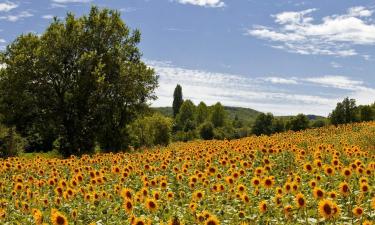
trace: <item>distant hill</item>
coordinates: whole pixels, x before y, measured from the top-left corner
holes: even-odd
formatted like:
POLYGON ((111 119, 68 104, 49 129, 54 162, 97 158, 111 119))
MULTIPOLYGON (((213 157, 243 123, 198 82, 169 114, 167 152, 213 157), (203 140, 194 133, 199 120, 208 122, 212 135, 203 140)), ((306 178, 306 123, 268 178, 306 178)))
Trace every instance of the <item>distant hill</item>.
MULTIPOLYGON (((238 107, 234 107, 224 106, 224 107, 228 114, 228 117, 232 120, 234 119, 236 115, 240 121, 247 122, 251 123, 255 121, 255 118, 262 112, 259 112, 253 109, 247 108, 238 107)), ((173 112, 172 107, 154 107, 153 109, 158 112, 165 116, 171 117, 173 116, 173 112)))
MULTIPOLYGON (((232 120, 234 119, 237 114, 238 119, 243 122, 248 124, 252 124, 255 120, 256 118, 261 112, 255 110, 250 108, 236 107, 224 106, 224 107, 228 114, 228 117, 232 120)), ((151 108, 157 112, 159 112, 163 115, 168 117, 172 117, 173 116, 173 112, 172 107, 153 107, 155 108, 151 108)), ((306 115, 309 119, 310 120, 314 121, 315 120, 322 120, 326 119, 325 117, 314 115, 308 114, 310 115, 306 115)), ((287 120, 292 118, 295 116, 275 116, 275 118, 279 118, 287 120)))

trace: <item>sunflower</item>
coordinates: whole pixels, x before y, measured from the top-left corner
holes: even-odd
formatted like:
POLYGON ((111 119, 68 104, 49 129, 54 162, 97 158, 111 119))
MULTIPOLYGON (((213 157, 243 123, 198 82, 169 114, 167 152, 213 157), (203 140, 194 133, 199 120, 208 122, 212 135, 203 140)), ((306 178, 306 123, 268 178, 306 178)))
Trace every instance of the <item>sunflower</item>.
POLYGON ((239 184, 237 187, 238 192, 243 193, 246 189, 246 188, 243 184, 239 184))
POLYGON ((352 211, 355 216, 358 217, 362 216, 363 212, 363 209, 361 207, 357 206, 352 210, 352 211))
POLYGON ((68 221, 66 217, 61 213, 55 209, 52 209, 51 212, 51 221, 53 225, 68 225, 68 221))
POLYGON ((348 196, 350 192, 350 190, 349 185, 345 182, 343 182, 339 184, 339 189, 340 193, 344 196, 348 196))
POLYGON ((274 197, 274 201, 277 206, 281 206, 282 204, 282 196, 279 194, 278 194, 274 197))
POLYGON ((133 195, 133 191, 131 189, 127 188, 123 188, 121 191, 120 195, 125 199, 125 198, 128 199, 132 199, 133 195))
POLYGON ((133 207, 133 202, 131 200, 127 199, 126 199, 123 204, 123 206, 125 210, 128 214, 131 214, 132 211, 134 206, 133 207))
POLYGON ((266 212, 268 207, 267 206, 267 202, 264 200, 260 202, 258 206, 258 208, 261 213, 265 213, 266 212))
POLYGON ((204 192, 199 190, 198 190, 194 192, 193 195, 193 199, 199 201, 200 199, 201 201, 204 196, 204 192))
POLYGON ((33 210, 33 217, 36 225, 38 225, 42 224, 43 220, 43 215, 41 211, 37 209, 33 209, 32 212, 33 210))
POLYGON ((189 207, 192 212, 195 212, 198 206, 196 203, 193 202, 189 204, 189 207))
POLYGON ((260 184, 261 183, 259 178, 257 177, 253 177, 251 181, 254 186, 259 186, 260 184))
POLYGON ((306 201, 304 195, 302 193, 298 193, 295 197, 295 202, 298 208, 302 208, 306 206, 306 201))
POLYGON ((333 202, 331 200, 325 199, 320 201, 319 202, 318 206, 319 210, 319 214, 323 217, 327 219, 329 219, 333 217, 335 213, 334 210, 333 202))
POLYGON ((211 215, 205 222, 204 224, 207 225, 220 225, 220 221, 214 216, 211 215))
POLYGON ((149 211, 154 212, 158 209, 158 205, 155 199, 148 198, 147 200, 146 198, 145 205, 146 207, 149 211))
POLYGON ((342 175, 348 178, 352 175, 352 173, 350 169, 351 168, 344 168, 342 171, 342 175))
POLYGON ((324 196, 324 192, 321 188, 317 187, 316 186, 313 190, 313 194, 316 199, 322 199, 324 196))
POLYGON ((264 179, 263 182, 263 186, 266 188, 272 188, 272 187, 274 183, 273 179, 269 177, 268 177, 264 179))
POLYGON ((290 218, 292 211, 292 206, 288 205, 284 207, 283 211, 286 218, 290 218))
POLYGON ((365 193, 368 192, 369 192, 370 187, 369 186, 367 183, 361 183, 360 186, 360 190, 365 193))
POLYGON ((74 209, 73 211, 72 209, 71 215, 74 221, 75 219, 76 221, 78 214, 78 213, 76 209, 74 209))

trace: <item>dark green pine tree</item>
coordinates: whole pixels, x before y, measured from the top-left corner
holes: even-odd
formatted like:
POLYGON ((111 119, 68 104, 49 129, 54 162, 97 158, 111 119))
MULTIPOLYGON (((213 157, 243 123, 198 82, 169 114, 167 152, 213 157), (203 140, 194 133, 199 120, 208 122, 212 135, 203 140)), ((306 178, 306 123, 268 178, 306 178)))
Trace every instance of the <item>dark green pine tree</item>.
POLYGON ((183 103, 182 88, 178 83, 174 91, 173 98, 174 96, 173 103, 173 116, 176 117, 176 116, 179 112, 180 108, 183 103))

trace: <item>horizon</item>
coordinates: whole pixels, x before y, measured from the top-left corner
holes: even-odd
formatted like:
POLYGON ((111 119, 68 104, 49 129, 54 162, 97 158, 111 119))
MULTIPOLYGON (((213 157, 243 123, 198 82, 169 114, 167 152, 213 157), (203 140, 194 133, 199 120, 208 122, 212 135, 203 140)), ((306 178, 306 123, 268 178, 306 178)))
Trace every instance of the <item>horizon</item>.
POLYGON ((375 54, 375 4, 371 1, 361 1, 361 5, 354 0, 342 2, 337 0, 328 3, 324 1, 302 1, 293 0, 285 2, 268 1, 190 0, 131 0, 126 3, 114 0, 45 0, 37 1, 0 1, 0 51, 21 34, 31 32, 39 34, 43 32, 54 17, 63 18, 69 11, 78 16, 88 13, 91 5, 119 10, 125 23, 132 29, 140 29, 142 37, 139 47, 143 55, 143 60, 160 75, 159 88, 155 91, 159 99, 151 104, 156 107, 172 105, 173 91, 177 83, 182 86, 184 99, 190 99, 197 105, 201 100, 209 105, 219 102, 226 106, 249 108, 262 112, 270 112, 276 115, 295 115, 299 113, 327 116, 334 108, 338 102, 347 97, 356 99, 358 104, 369 104, 375 102, 375 79, 372 72, 375 68, 374 58, 375 54))

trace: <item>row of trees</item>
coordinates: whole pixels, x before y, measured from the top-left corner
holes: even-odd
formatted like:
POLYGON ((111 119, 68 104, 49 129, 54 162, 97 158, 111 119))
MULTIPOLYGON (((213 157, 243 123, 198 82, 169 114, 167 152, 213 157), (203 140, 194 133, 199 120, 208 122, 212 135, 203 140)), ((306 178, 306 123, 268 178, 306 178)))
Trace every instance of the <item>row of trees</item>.
POLYGON ((242 124, 237 117, 233 120, 229 119, 228 114, 223 105, 219 102, 211 106, 207 106, 204 102, 200 102, 197 106, 190 100, 183 100, 182 91, 182 86, 177 85, 174 92, 174 98, 172 107, 174 119, 172 131, 173 135, 172 136, 175 141, 185 141, 200 138, 207 140, 212 139, 227 139, 238 138, 246 136, 249 134, 250 129, 242 124))
POLYGON ((329 116, 330 122, 334 125, 349 123, 375 120, 375 102, 371 105, 361 105, 357 106, 356 103, 355 99, 350 99, 347 97, 341 102, 337 103, 336 107, 329 116))

